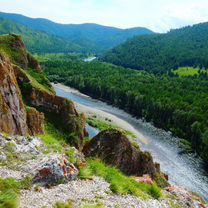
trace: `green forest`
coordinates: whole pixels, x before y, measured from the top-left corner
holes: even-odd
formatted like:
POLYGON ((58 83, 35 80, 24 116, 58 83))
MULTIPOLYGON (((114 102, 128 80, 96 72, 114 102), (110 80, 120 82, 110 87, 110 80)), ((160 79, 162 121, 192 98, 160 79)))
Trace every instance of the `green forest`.
POLYGON ((17 14, 13 14, 0 12, 0 34, 11 33, 15 33, 22 36, 30 52, 43 53, 78 52, 89 53, 96 53, 101 54, 106 51, 124 42, 128 39, 137 36, 148 34, 152 34, 153 32, 147 28, 139 27, 127 29, 122 29, 111 27, 95 24, 88 23, 84 24, 61 24, 53 22, 47 19, 35 19, 21 15, 17 14))
POLYGON ((137 37, 134 38, 116 47, 105 54, 102 58, 102 60, 118 65, 134 69, 143 70, 160 74, 169 72, 172 70, 185 66, 185 67, 190 66, 204 68, 208 68, 208 40, 207 36, 208 32, 208 23, 203 23, 192 26, 190 26, 175 30, 171 30, 170 32, 163 34, 155 34, 137 37))
POLYGON ((22 36, 25 44, 30 52, 35 53, 59 53, 63 52, 66 53, 78 51, 82 51, 82 48, 80 46, 69 41, 64 40, 58 37, 53 35, 48 35, 50 34, 40 31, 31 29, 26 27, 22 25, 1 17, 0 18, 0 35, 9 34, 14 33, 22 36))
POLYGON ((103 63, 97 61, 89 63, 75 60, 46 60, 41 63, 45 72, 51 81, 55 81, 60 82, 78 89, 84 93, 99 99, 102 99, 118 107, 127 111, 133 115, 140 118, 145 118, 146 121, 151 122, 157 127, 169 130, 175 135, 190 142, 194 150, 207 162, 208 160, 208 103, 208 80, 203 76, 197 76, 186 77, 174 75, 171 76, 165 75, 160 76, 148 73, 144 71, 133 70, 129 70, 109 64, 103 63))

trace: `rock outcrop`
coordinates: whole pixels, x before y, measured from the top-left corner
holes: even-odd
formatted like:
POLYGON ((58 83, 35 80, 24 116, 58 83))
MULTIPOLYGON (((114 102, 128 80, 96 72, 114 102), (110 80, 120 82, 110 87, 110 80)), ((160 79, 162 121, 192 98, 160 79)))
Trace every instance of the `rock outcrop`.
POLYGON ((27 122, 28 130, 29 134, 35 136, 33 135, 40 134, 44 134, 44 114, 36 110, 35 108, 29 107, 27 110, 27 122))
MULTIPOLYGON (((4 176, 6 172, 11 172, 8 176, 13 176, 16 178, 21 179, 27 176, 31 178, 33 183, 38 183, 45 186, 51 185, 55 185, 62 182, 63 183, 72 180, 76 179, 79 172, 78 170, 72 162, 67 160, 67 156, 63 154, 55 153, 45 154, 46 151, 48 151, 42 140, 37 137, 33 137, 15 136, 7 137, 0 134, 0 163, 9 163, 13 164, 13 169, 16 170, 12 172, 9 170, 6 171, 5 167, 3 171, 0 167, 0 177, 4 176), (16 173, 19 171, 21 174, 16 173)), ((74 152, 74 156, 79 156, 80 153, 75 149, 78 153, 74 152)))
POLYGON ((83 147, 83 140, 86 135, 85 126, 86 120, 84 115, 83 114, 79 115, 75 107, 74 103, 70 101, 67 99, 57 96, 55 94, 39 89, 35 88, 32 84, 26 73, 23 72, 19 67, 15 66, 15 73, 17 77, 17 80, 27 103, 29 103, 29 105, 39 109, 41 111, 49 116, 51 120, 59 118, 59 122, 58 123, 64 131, 70 133, 74 133, 75 137, 77 137, 76 141, 72 141, 75 146, 80 149, 83 147))
POLYGON ((13 63, 17 65, 26 70, 29 68, 31 68, 39 72, 41 71, 41 68, 39 64, 34 58, 34 57, 30 55, 27 51, 24 43, 22 40, 21 36, 15 34, 11 34, 6 36, 6 41, 4 40, 0 40, 0 44, 5 48, 8 53, 7 54, 12 62, 13 63), (10 50, 7 50, 8 49, 10 50))
POLYGON ((26 135, 27 131, 26 118, 26 114, 22 98, 21 92, 17 83, 17 81, 10 60, 2 53, 0 53, 0 131, 3 131, 7 133, 12 134, 26 135))
POLYGON ((83 145, 83 139, 86 135, 85 126, 86 120, 84 116, 78 114, 73 103, 64 98, 56 96, 50 82, 46 79, 42 73, 41 67, 36 59, 28 53, 20 36, 14 35, 0 36, 0 49, 5 53, 8 58, 5 58, 2 54, 0 57, 0 121, 0 131, 2 131, 11 134, 24 135, 31 134, 29 135, 42 134, 44 131, 44 115, 52 122, 56 123, 73 139, 69 139, 77 148, 82 149, 83 145), (30 110, 26 113, 26 108, 23 102, 23 100, 30 110))
POLYGON ((151 154, 147 152, 143 152, 138 149, 129 141, 127 137, 117 130, 107 130, 100 133, 95 137, 84 147, 83 152, 86 156, 92 156, 101 158, 105 163, 115 166, 121 170, 121 171, 127 175, 144 176, 142 175, 147 174, 154 178, 156 174, 159 170, 158 169, 153 161, 151 154))

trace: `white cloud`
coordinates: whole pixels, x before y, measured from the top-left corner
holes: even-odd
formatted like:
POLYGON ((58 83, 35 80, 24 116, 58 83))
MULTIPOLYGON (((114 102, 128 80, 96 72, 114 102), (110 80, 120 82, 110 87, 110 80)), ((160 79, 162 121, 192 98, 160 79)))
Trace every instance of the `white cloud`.
POLYGON ((160 32, 166 31, 171 28, 175 28, 191 24, 208 21, 208 4, 207 0, 153 0, 149 1, 145 0, 20 0, 0 0, 1 10, 7 12, 21 13, 21 14, 32 17, 41 17, 50 19, 57 22, 66 23, 77 23, 92 22, 107 25, 125 28, 139 26, 147 27, 155 31, 160 32))

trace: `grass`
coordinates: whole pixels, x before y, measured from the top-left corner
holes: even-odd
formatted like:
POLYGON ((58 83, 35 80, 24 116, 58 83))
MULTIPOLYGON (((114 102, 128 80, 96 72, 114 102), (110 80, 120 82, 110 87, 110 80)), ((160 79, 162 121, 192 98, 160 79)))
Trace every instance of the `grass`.
POLYGON ((17 208, 18 206, 18 200, 21 188, 22 189, 30 189, 31 187, 32 181, 30 177, 27 177, 20 181, 18 181, 12 178, 8 178, 4 179, 0 178, 0 208, 17 208))
POLYGON ((201 73, 200 72, 208 73, 206 70, 198 68, 190 67, 181 67, 173 72, 175 73, 173 74, 176 74, 180 76, 181 77, 193 76, 197 76, 201 73))
POLYGON ((63 148, 65 144, 65 135, 60 131, 56 128, 55 128, 53 124, 47 121, 46 120, 45 127, 45 134, 43 135, 39 135, 39 136, 44 142, 48 149, 49 148, 50 150, 54 150, 61 153, 63 152, 63 148))
POLYGON ((23 53, 23 51, 14 47, 11 47, 11 46, 14 42, 16 39, 17 38, 11 35, 3 35, 1 36, 0 37, 0 49, 6 53, 12 61, 16 63, 18 61, 16 60, 21 60, 21 57, 23 53))
POLYGON ((101 177, 110 184, 110 188, 112 192, 119 194, 129 194, 134 195, 140 197, 144 199, 153 198, 157 199, 161 197, 162 196, 161 189, 155 184, 151 185, 147 184, 139 183, 130 177, 126 176, 117 169, 113 167, 111 167, 105 164, 98 159, 88 158, 87 161, 87 166, 80 169, 80 172, 79 177, 82 179, 88 179, 92 178, 93 175, 101 177))
POLYGON ((65 154, 67 159, 71 162, 75 164, 79 165, 80 163, 81 162, 79 157, 75 157, 76 152, 75 151, 74 147, 71 147, 67 142, 69 135, 66 134, 59 130, 51 123, 47 121, 45 123, 45 134, 43 135, 39 135, 39 138, 41 138, 48 149, 48 152, 54 151, 52 152, 58 152, 62 154, 65 154))
POLYGON ((94 204, 86 204, 80 207, 83 208, 104 208, 104 205, 101 203, 98 203, 94 204))
POLYGON ((129 136, 132 138, 136 138, 136 136, 131 132, 123 129, 113 124, 111 120, 106 118, 105 121, 99 119, 98 120, 96 116, 92 116, 87 118, 87 122, 89 125, 98 129, 101 131, 103 131, 109 129, 116 129, 122 132, 124 135, 129 136))
POLYGON ((73 207, 73 202, 71 201, 69 201, 65 203, 61 202, 57 202, 54 207, 55 208, 73 208, 74 206, 73 207))
POLYGON ((46 92, 50 94, 54 94, 54 92, 52 88, 47 84, 46 85, 47 80, 42 73, 36 72, 31 69, 27 70, 23 70, 23 69, 16 65, 13 65, 20 70, 30 81, 29 85, 30 85, 36 89, 40 89, 38 90, 46 92))
MULTIPOLYGON (((57 202, 54 207, 55 208, 72 208, 74 207, 74 203, 71 201, 69 201, 65 203, 63 202, 57 202)), ((104 208, 103 204, 99 203, 89 203, 82 205, 81 208, 104 208)))
POLYGON ((43 90, 47 90, 49 92, 54 94, 55 92, 51 86, 50 82, 46 77, 43 72, 39 72, 35 71, 32 69, 28 69, 27 71, 27 75, 28 73, 31 79, 32 77, 32 80, 38 82, 41 87, 45 89, 43 90))

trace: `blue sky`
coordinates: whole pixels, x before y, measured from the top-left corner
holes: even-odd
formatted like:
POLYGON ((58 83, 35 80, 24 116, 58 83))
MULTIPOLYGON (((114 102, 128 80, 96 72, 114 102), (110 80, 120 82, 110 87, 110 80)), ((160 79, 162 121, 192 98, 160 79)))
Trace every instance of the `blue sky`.
POLYGON ((27 16, 47 18, 60 23, 85 23, 87 22, 123 28, 127 28, 141 26, 149 28, 156 32, 164 32, 174 28, 178 28, 183 26, 195 24, 196 23, 208 21, 208 0, 0 0, 0 10, 4 12, 19 13, 27 16))

